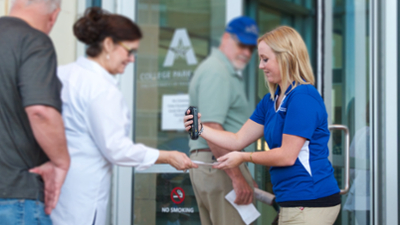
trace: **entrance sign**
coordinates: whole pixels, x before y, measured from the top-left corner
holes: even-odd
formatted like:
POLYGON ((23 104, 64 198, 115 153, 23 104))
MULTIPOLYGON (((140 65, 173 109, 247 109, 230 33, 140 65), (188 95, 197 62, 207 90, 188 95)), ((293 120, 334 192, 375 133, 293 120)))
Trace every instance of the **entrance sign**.
POLYGON ((169 67, 173 66, 175 59, 180 58, 186 59, 187 64, 190 65, 196 65, 197 61, 186 29, 182 28, 180 29, 176 29, 175 31, 165 59, 164 62, 163 66, 165 67, 169 67))
POLYGON ((182 188, 178 187, 177 187, 173 189, 171 193, 171 199, 175 204, 179 204, 183 202, 185 198, 185 194, 182 188))

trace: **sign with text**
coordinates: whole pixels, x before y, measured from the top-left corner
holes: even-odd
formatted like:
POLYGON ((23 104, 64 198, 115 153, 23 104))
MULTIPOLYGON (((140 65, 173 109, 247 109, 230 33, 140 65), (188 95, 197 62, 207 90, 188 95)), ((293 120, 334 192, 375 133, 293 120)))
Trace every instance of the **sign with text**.
POLYGON ((162 121, 161 128, 163 131, 166 130, 183 130, 184 128, 183 122, 183 118, 185 111, 189 106, 189 96, 186 94, 179 94, 177 95, 163 95, 162 98, 162 121))

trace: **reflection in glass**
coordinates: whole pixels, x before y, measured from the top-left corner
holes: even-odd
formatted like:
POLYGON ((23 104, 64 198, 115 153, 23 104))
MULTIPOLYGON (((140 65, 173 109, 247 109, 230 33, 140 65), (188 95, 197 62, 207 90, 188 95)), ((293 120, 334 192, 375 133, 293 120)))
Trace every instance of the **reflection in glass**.
MULTIPOLYGON (((225 27, 225 0, 137 0, 137 21, 141 28, 143 34, 136 60, 134 128, 135 143, 141 143, 156 148, 166 150, 177 150, 188 154, 188 134, 183 130, 182 117, 189 101, 185 102, 184 97, 188 92, 188 86, 190 78, 198 64, 210 53, 211 47, 217 47, 225 27), (165 117, 166 113, 170 113, 171 117, 165 117), (177 119, 167 126, 167 122, 177 119), (175 125, 182 127, 176 129, 175 125), (168 109, 163 111, 163 106, 168 109)), ((196 202, 188 174, 172 173, 167 169, 163 171, 158 171, 154 173, 134 173, 134 214, 133 223, 144 225, 183 225, 187 224, 200 225, 200 221, 196 202), (185 193, 185 198, 184 202, 177 204, 172 201, 171 193, 174 187, 181 187, 185 193), (185 208, 186 212, 172 212, 171 207, 185 208)))
POLYGON ((198 214, 198 208, 190 181, 189 174, 185 173, 159 173, 155 174, 137 173, 134 175, 137 180, 135 183, 135 188, 136 194, 141 194, 140 198, 135 198, 135 205, 134 224, 174 225, 200 225, 200 220, 198 214), (145 185, 141 185, 144 183, 148 183, 145 185))
MULTIPOLYGON (((316 26, 315 1, 309 0, 304 0, 300 1, 296 0, 288 0, 284 1, 276 0, 259 0, 257 8, 258 9, 257 18, 257 22, 260 28, 260 34, 263 34, 279 26, 284 25, 290 26, 296 29, 301 35, 307 46, 314 72, 316 67, 316 62, 315 60, 316 56, 315 52, 316 46, 316 38, 315 40, 316 26)), ((264 81, 264 76, 262 71, 258 69, 257 94, 258 98, 256 102, 259 102, 268 91, 264 81)))
MULTIPOLYGON (((369 97, 369 75, 368 71, 369 63, 369 29, 369 1, 344 0, 335 0, 332 5, 333 11, 332 63, 333 67, 332 76, 332 109, 331 116, 333 124, 343 124, 348 126, 351 135, 350 158, 351 173, 350 180, 350 192, 342 197, 342 211, 336 223, 337 224, 370 224, 370 206, 371 202, 370 187, 370 154, 369 97)), ((340 186, 343 187, 344 170, 343 167, 343 152, 344 138, 340 132, 332 132, 332 141, 333 163, 335 170, 335 175, 340 186)))
MULTIPOLYGON (((316 56, 315 52, 316 46, 316 41, 315 37, 316 29, 315 1, 311 0, 258 0, 255 8, 257 9, 256 20, 260 29, 260 34, 263 34, 281 25, 287 25, 296 29, 301 35, 305 42, 308 49, 314 72, 316 67, 316 56)), ((268 169, 265 166, 255 165, 255 179, 259 186, 259 188, 272 193, 272 186, 268 169)), ((256 64, 257 68, 256 89, 255 103, 257 104, 269 91, 265 81, 263 71, 258 69, 259 61, 256 64)), ((271 224, 276 216, 277 212, 273 207, 260 204, 257 205, 261 215, 257 222, 259 224, 271 224)), ((257 142, 257 150, 269 150, 260 143, 265 143, 263 138, 257 142)))
POLYGON ((187 134, 181 130, 162 130, 162 99, 163 95, 187 94, 190 77, 196 67, 209 53, 212 46, 218 46, 220 38, 224 30, 225 24, 225 10, 225 1, 221 0, 214 1, 182 0, 171 1, 163 0, 138 0, 138 22, 144 34, 138 53, 136 72, 136 79, 135 138, 137 142, 162 149, 171 150, 175 149, 188 153, 187 134), (177 39, 177 43, 173 45, 173 39, 177 39), (178 32, 179 28, 183 32, 178 32))

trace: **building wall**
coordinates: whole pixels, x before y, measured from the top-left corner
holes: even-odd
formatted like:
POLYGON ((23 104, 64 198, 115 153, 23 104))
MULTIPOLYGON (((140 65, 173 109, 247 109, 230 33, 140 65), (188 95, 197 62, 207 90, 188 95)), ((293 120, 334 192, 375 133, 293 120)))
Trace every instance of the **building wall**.
POLYGON ((0 0, 0 16, 2 16, 7 15, 10 7, 11 1, 12 0, 0 0))
POLYGON ((77 0, 63 0, 62 2, 61 11, 58 18, 56 23, 50 35, 50 36, 54 43, 56 49, 58 60, 58 65, 64 65, 72 62, 76 60, 76 50, 77 40, 73 34, 73 30, 72 27, 74 23, 78 17, 77 12, 77 0))
MULTIPOLYGON (((77 13, 77 0, 64 0, 62 2, 61 11, 58 18, 56 23, 50 35, 51 39, 52 39, 56 49, 58 60, 59 65, 63 65, 75 61, 76 57, 76 47, 77 43, 76 39, 73 34, 72 27, 78 16, 77 13)), ((9 14, 9 10, 11 6, 11 0, 0 0, 0 16, 5 16, 9 14)))

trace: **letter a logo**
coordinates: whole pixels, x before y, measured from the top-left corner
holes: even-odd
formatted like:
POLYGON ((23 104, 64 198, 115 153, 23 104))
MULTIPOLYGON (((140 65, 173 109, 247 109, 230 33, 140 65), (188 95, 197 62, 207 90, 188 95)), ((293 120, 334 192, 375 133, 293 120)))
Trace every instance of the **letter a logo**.
POLYGON ((188 65, 195 65, 197 64, 197 60, 194 53, 188 34, 186 29, 176 29, 173 36, 168 52, 163 65, 165 67, 169 67, 173 66, 175 59, 179 58, 183 58, 187 60, 186 61, 188 65))

